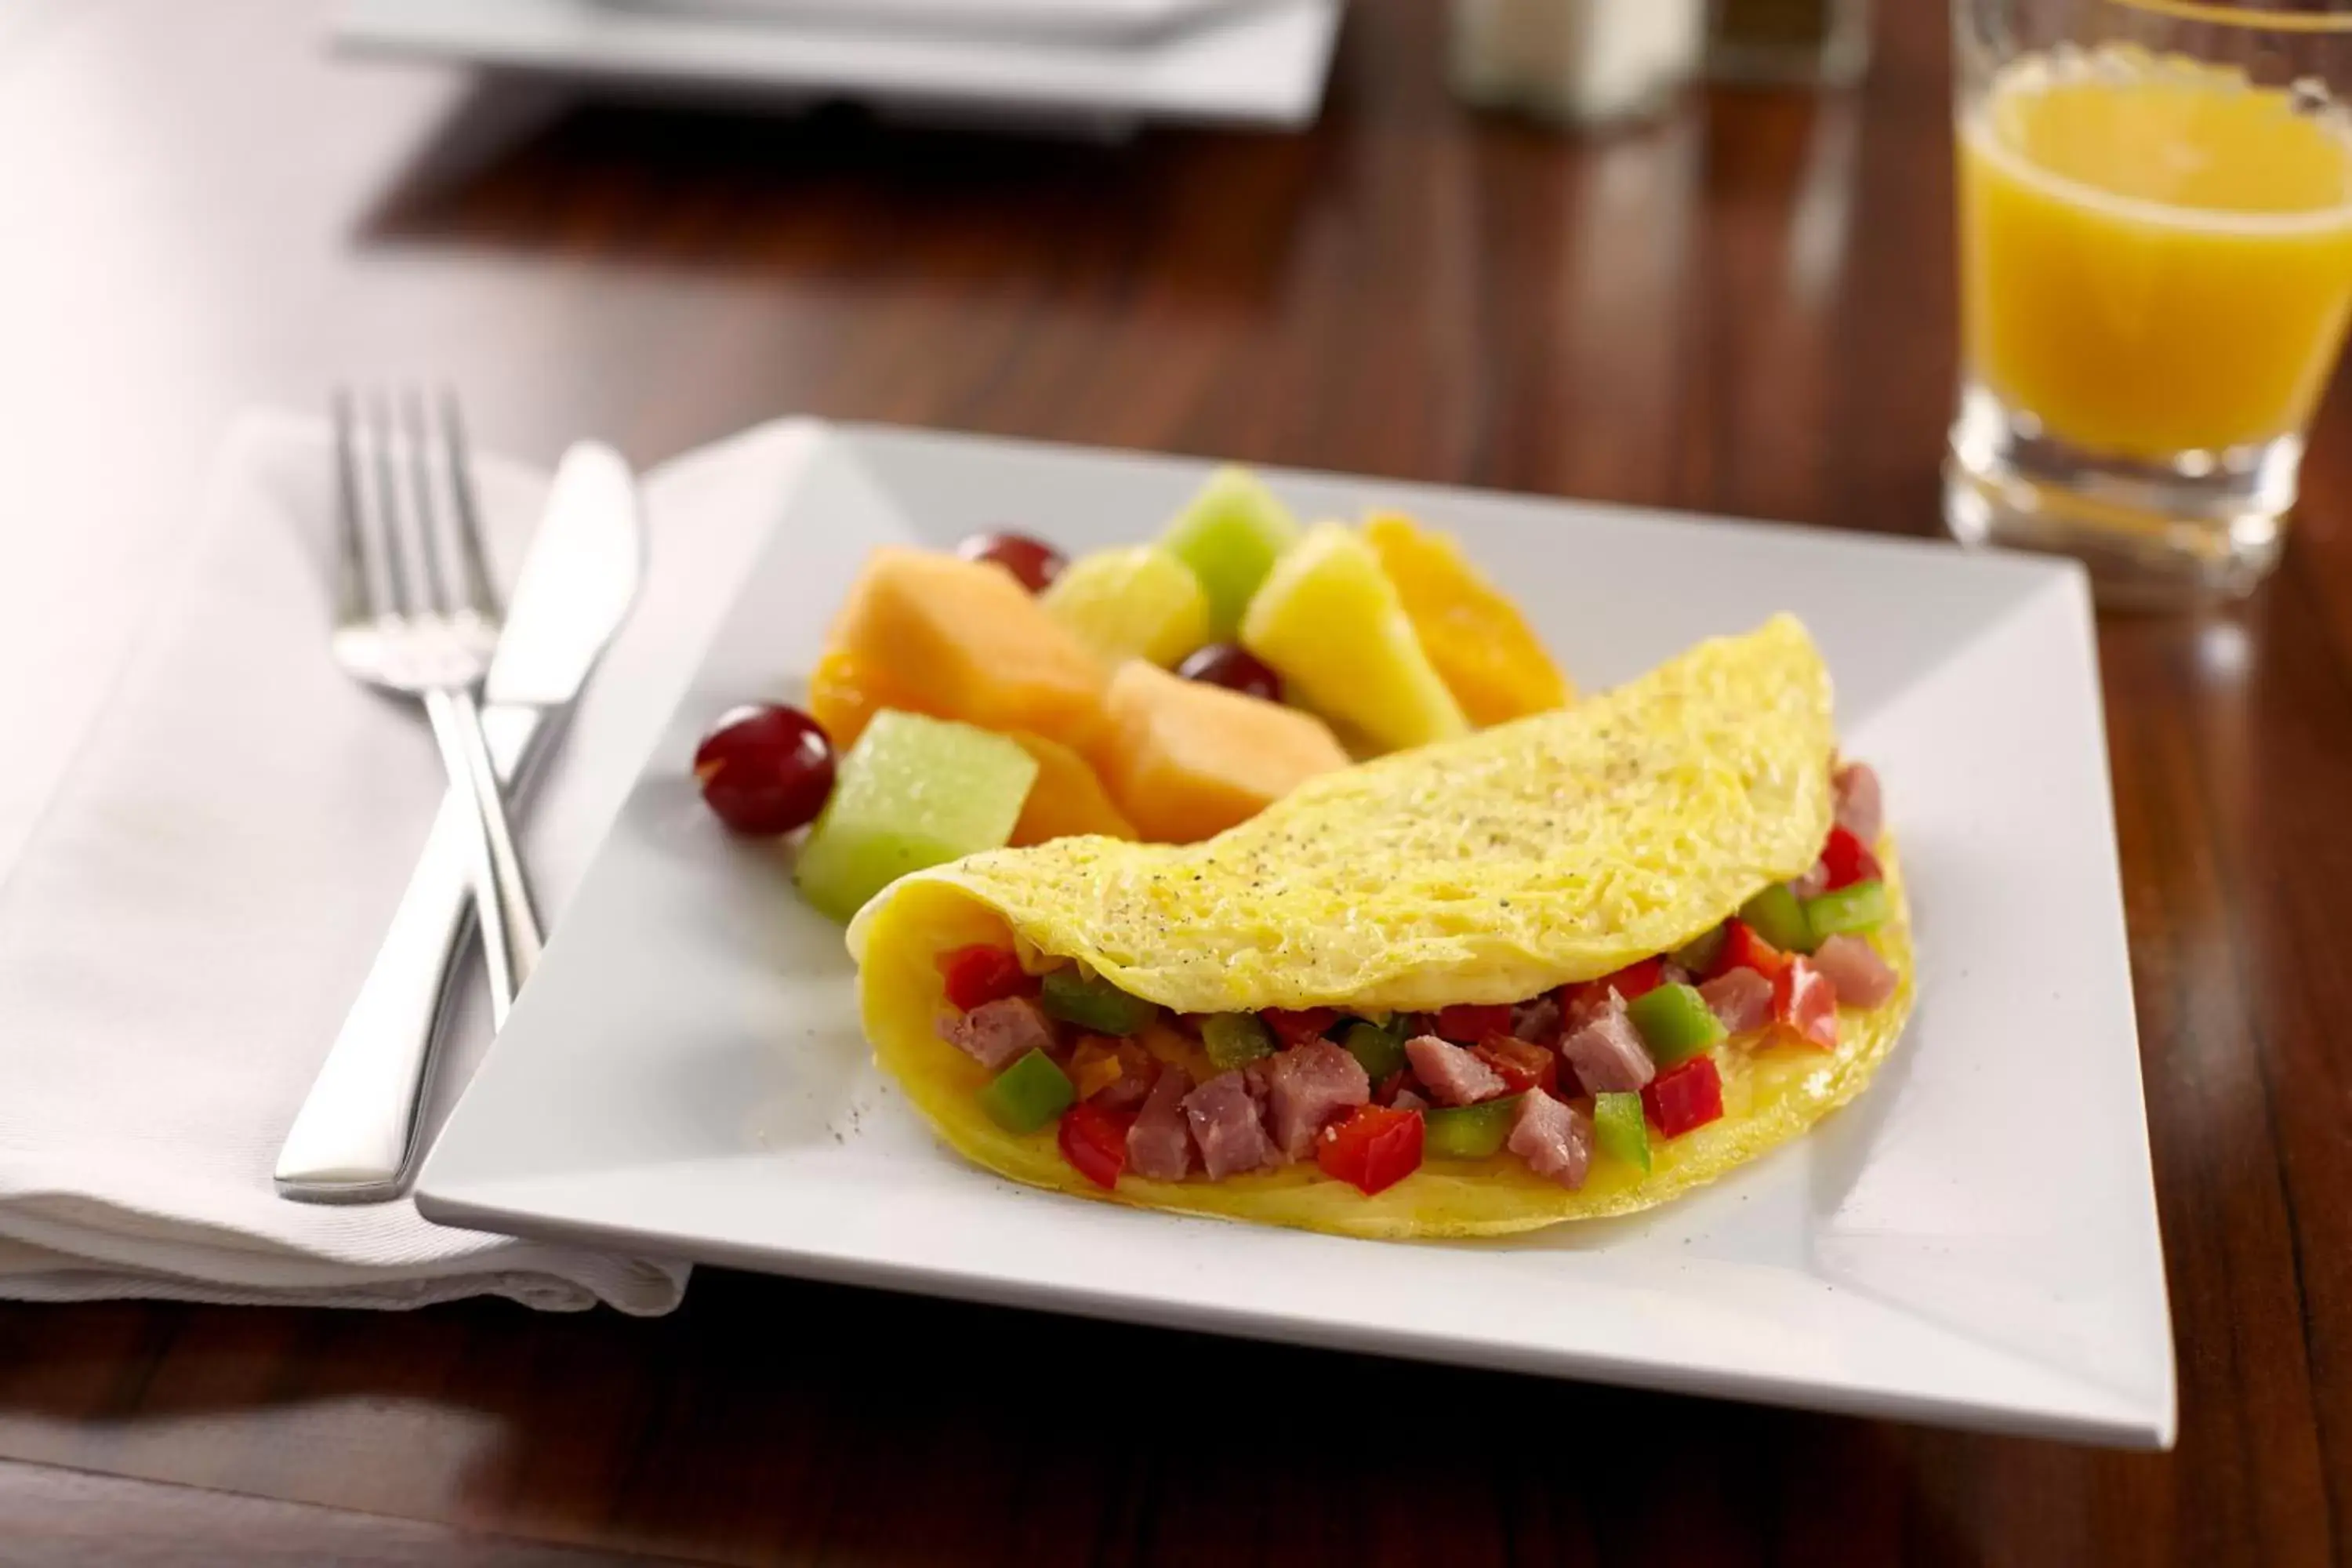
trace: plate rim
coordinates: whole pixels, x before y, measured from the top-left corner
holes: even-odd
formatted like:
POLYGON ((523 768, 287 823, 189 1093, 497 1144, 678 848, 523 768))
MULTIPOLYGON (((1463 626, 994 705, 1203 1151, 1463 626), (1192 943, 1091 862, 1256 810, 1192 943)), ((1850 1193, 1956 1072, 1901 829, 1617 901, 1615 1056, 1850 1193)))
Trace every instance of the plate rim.
MULTIPOLYGON (((494 16, 489 6, 441 4, 420 16, 398 0, 341 0, 326 26, 329 44, 350 58, 465 65, 520 76, 648 90, 806 100, 832 94, 1040 121, 1078 115, 1099 122, 1078 128, 1100 136, 1148 121, 1297 132, 1318 119, 1328 89, 1346 0, 1282 0, 1265 10, 1296 12, 1307 35, 1281 83, 1233 85, 1169 69, 1167 51, 1185 41, 1182 28, 1152 36, 1143 43, 1026 37, 991 41, 823 29, 812 24, 723 15, 602 16, 580 0, 509 0, 494 16), (957 49, 1063 57, 1080 69, 1073 80, 1053 80, 1031 68, 1016 88, 1002 80, 969 80, 921 60, 923 52, 957 49), (706 47, 764 35, 769 47, 754 53, 706 47), (819 45, 815 60, 795 60, 787 47, 794 37, 819 45)), ((1232 28, 1254 24, 1243 11, 1213 16, 1204 26, 1232 28)))
POLYGON ((2163 1451, 2174 1445, 2176 1414, 2140 1409, 2128 1396, 2083 1378, 2074 1384, 2091 1397, 2070 1408, 1972 1401, 1867 1385, 1832 1384, 1794 1377, 1703 1369, 1679 1379, 1668 1362, 1633 1363, 1601 1352, 1549 1353, 1475 1341, 1444 1340, 1434 1332, 1313 1323, 1322 1337, 1309 1341, 1305 1320, 1283 1321, 1237 1309, 1182 1305, 1154 1314, 1148 1298, 1003 1283, 985 1277, 811 1252, 796 1254, 790 1271, 774 1267, 774 1253, 714 1238, 688 1255, 662 1250, 677 1237, 609 1221, 550 1219, 547 1210, 500 1206, 495 1194, 540 1181, 539 1177, 480 1183, 468 1197, 416 1193, 420 1212, 435 1222, 776 1277, 1203 1335, 1574 1382, 1699 1399, 1716 1399, 2005 1436, 2052 1439, 2136 1451, 2163 1451), (2102 1402, 2111 1409, 2104 1417, 2090 1409, 2102 1402))

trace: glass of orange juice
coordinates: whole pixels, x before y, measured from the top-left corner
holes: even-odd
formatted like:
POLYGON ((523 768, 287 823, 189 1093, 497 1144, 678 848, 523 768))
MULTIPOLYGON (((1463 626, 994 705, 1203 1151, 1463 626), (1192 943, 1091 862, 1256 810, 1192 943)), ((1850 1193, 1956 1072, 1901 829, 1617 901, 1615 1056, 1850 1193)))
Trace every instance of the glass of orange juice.
POLYGON ((1945 475, 1947 523, 1961 541, 2067 552, 2087 562, 2104 603, 2171 605, 2241 595, 2277 563, 2306 426, 2339 355, 2352 298, 2352 0, 2312 0, 2296 9, 2204 0, 1955 0, 1963 379, 1945 475))

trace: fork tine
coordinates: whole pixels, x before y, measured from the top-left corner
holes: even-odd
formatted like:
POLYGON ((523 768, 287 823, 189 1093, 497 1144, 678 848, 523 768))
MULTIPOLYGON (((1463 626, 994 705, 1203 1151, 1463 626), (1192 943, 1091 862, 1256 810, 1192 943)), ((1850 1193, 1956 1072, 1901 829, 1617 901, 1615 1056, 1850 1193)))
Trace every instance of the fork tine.
POLYGON ((382 612, 381 595, 374 592, 370 557, 365 545, 357 455, 355 450, 351 393, 338 384, 330 395, 337 479, 337 611, 340 621, 353 621, 382 612))
POLYGON ((457 560, 465 604, 486 619, 495 620, 501 614, 498 591, 487 562, 483 533, 475 490, 467 436, 454 393, 445 384, 438 398, 442 439, 457 531, 457 560))
POLYGON ((402 438, 407 451, 414 529, 419 546, 421 574, 425 607, 446 614, 459 607, 462 592, 444 566, 443 531, 433 474, 432 450, 421 395, 412 384, 398 399, 402 438))
POLYGON ((379 505, 378 527, 382 537, 391 613, 410 616, 415 602, 403 539, 406 512, 399 493, 392 451, 395 437, 388 394, 379 392, 374 397, 362 398, 362 423, 366 426, 373 451, 379 505))

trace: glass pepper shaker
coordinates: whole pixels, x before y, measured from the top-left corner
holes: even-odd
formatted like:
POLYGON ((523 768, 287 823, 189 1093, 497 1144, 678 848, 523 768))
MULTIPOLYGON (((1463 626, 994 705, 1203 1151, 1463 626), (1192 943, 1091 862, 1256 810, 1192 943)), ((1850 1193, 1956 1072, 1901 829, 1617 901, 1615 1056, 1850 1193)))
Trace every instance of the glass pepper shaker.
POLYGON ((1867 67, 1870 39, 1870 0, 1713 0, 1706 51, 1706 71, 1713 79, 1748 83, 1843 88, 1858 80, 1867 67))

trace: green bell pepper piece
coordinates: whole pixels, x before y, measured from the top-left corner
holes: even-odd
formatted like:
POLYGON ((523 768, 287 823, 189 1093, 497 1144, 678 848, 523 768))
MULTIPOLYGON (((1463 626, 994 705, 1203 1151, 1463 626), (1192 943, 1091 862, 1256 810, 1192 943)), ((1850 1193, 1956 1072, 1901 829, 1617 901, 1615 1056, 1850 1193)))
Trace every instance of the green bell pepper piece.
POLYGON ((1273 1055, 1277 1047, 1272 1030, 1255 1014, 1217 1014, 1205 1016, 1201 1025, 1202 1040, 1212 1063, 1222 1071, 1238 1068, 1249 1061, 1273 1055))
POLYGON ((1824 940, 1832 935, 1867 931, 1885 922, 1891 911, 1891 902, 1883 881, 1869 879, 1806 900, 1802 908, 1809 925, 1817 939, 1824 940))
POLYGON ((1768 943, 1781 952, 1811 952, 1819 942, 1807 920, 1804 907, 1787 884, 1774 884, 1749 900, 1741 909, 1739 918, 1768 943))
POLYGON ((980 1102, 990 1117, 1007 1131, 1016 1134, 1033 1133, 1055 1121, 1076 1099, 1075 1085, 1057 1065, 1040 1050, 1032 1049, 1005 1068, 979 1092, 980 1102))
POLYGON ((1639 1092, 1612 1092, 1595 1095, 1593 1118, 1597 1144, 1608 1156, 1648 1172, 1652 1166, 1649 1135, 1639 1092))
POLYGON ((1153 1004, 1126 994, 1106 981, 1072 967, 1049 972, 1042 979, 1040 1004, 1048 1016, 1093 1032, 1118 1037, 1132 1036, 1150 1021, 1158 1010, 1153 1004))
POLYGON ((1654 1061, 1664 1070, 1700 1054, 1726 1037, 1725 1028, 1696 988, 1686 984, 1663 984, 1628 1004, 1628 1016, 1654 1061))
POLYGON ((1425 1156, 1472 1159, 1490 1157, 1502 1148, 1518 1111, 1521 1096, 1512 1096, 1457 1108, 1433 1108, 1423 1112, 1425 1156))
POLYGON ((1728 937, 1727 927, 1718 924, 1672 952, 1669 956, 1672 962, 1692 974, 1705 975, 1711 970, 1721 954, 1728 937))
POLYGON ((1407 1062, 1402 1041, 1393 1030, 1368 1022, 1357 1022, 1349 1026, 1341 1035, 1339 1043, 1356 1058, 1370 1080, 1376 1084, 1402 1068, 1407 1062))

